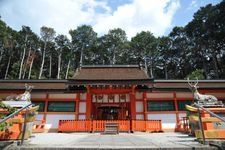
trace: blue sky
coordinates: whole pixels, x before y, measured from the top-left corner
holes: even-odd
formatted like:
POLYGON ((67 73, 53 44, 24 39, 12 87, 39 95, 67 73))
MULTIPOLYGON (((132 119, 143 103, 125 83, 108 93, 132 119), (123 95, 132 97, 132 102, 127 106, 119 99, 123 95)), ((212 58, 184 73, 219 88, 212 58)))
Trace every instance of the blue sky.
POLYGON ((214 5, 220 2, 222 0, 0 0, 0 14, 2 19, 15 30, 20 30, 22 25, 30 26, 33 31, 39 35, 41 26, 45 26, 52 27, 56 30, 57 34, 64 34, 69 36, 68 32, 70 29, 74 29, 83 24, 91 25, 93 28, 100 36, 107 33, 110 29, 119 28, 125 30, 129 39, 142 31, 150 31, 156 36, 168 35, 174 26, 184 26, 193 19, 193 14, 201 7, 211 3, 214 5))

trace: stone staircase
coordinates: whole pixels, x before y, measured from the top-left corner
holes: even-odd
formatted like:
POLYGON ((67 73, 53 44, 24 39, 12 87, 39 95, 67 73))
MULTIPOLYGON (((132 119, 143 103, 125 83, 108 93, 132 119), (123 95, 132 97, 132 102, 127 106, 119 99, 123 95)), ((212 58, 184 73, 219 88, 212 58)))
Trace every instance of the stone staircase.
POLYGON ((102 134, 119 134, 119 124, 118 123, 110 122, 106 122, 105 124, 104 133, 102 134))

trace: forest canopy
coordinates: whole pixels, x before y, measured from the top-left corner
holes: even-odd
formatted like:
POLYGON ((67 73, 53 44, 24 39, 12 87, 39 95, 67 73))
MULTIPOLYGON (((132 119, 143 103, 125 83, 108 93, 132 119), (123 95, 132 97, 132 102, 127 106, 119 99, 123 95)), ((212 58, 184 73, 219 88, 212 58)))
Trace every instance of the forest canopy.
POLYGON ((184 79, 188 76, 196 75, 203 79, 225 79, 225 0, 216 5, 209 4, 199 9, 194 15, 192 20, 185 27, 174 27, 168 36, 156 37, 149 31, 143 31, 137 34, 128 41, 126 33, 123 29, 119 28, 109 30, 107 34, 99 37, 90 25, 82 25, 68 31, 71 37, 63 35, 57 34, 54 28, 43 26, 40 29, 40 36, 34 33, 29 26, 22 26, 21 31, 16 31, 10 27, 0 18, 0 79, 66 79, 71 77, 79 66, 86 65, 123 65, 140 64, 145 65, 150 76, 156 79, 184 79))

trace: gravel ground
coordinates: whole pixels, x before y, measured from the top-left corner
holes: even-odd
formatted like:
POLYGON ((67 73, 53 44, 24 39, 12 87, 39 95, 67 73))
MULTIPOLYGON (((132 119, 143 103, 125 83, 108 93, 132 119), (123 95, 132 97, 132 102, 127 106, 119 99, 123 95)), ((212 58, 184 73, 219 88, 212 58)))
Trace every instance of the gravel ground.
POLYGON ((214 147, 210 147, 206 145, 203 145, 197 142, 194 137, 189 137, 188 135, 179 133, 145 133, 140 132, 136 133, 121 133, 117 135, 103 135, 99 133, 45 133, 33 134, 29 140, 25 141, 23 146, 17 147, 19 146, 11 146, 6 149, 18 149, 22 150, 28 149, 37 150, 46 149, 44 150, 51 149, 59 149, 57 150, 66 149, 155 149, 174 150, 178 149, 187 150, 218 150, 214 147))

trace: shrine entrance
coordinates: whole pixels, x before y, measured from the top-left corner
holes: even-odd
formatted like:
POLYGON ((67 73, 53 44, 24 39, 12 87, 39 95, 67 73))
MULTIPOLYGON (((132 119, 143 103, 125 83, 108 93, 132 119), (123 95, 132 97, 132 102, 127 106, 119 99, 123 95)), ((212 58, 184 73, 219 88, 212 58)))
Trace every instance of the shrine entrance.
POLYGON ((99 95, 98 93, 98 95, 94 95, 92 101, 92 119, 95 120, 128 120, 130 115, 130 103, 129 98, 127 95, 129 94, 121 94, 123 95, 115 94, 116 95, 109 94, 111 95, 103 94, 99 95))
POLYGON ((118 113, 119 109, 121 109, 120 107, 112 106, 102 106, 98 107, 98 114, 99 112, 98 116, 99 118, 97 119, 106 120, 118 120, 118 113))

